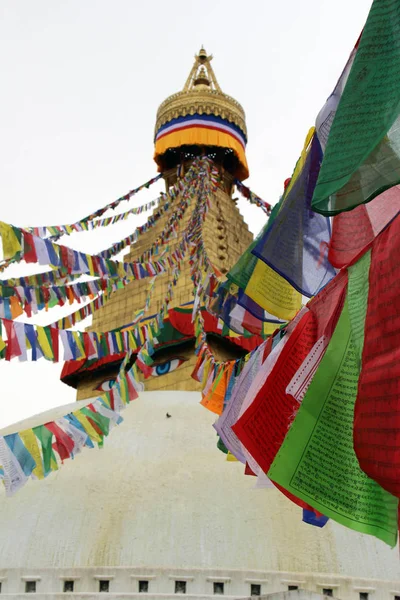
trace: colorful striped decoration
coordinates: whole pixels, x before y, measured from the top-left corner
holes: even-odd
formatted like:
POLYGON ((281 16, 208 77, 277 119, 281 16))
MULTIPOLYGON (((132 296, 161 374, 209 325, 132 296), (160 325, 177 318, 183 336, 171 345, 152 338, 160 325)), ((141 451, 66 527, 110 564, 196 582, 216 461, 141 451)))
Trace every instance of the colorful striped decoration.
POLYGON ((245 151, 247 140, 245 135, 241 129, 236 125, 220 117, 213 115, 203 115, 196 114, 176 118, 161 126, 155 136, 155 153, 154 157, 155 161, 170 148, 175 148, 186 145, 197 145, 214 146, 233 149, 239 161, 240 166, 237 175, 238 179, 242 180, 247 178, 249 174, 245 151))

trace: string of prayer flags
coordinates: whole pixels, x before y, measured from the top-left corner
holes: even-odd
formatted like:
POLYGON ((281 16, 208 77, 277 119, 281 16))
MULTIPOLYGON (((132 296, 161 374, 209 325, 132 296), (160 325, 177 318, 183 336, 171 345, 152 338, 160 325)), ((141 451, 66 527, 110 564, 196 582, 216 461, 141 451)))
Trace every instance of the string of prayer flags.
POLYGON ((91 255, 74 250, 66 246, 54 244, 50 239, 45 240, 19 229, 22 236, 23 254, 21 258, 25 259, 28 255, 28 261, 33 261, 43 265, 51 264, 56 267, 64 266, 70 274, 84 274, 99 277, 129 277, 133 279, 142 279, 165 271, 167 267, 179 259, 179 250, 170 253, 168 260, 160 259, 156 261, 143 263, 139 262, 124 263, 103 258, 99 255, 91 255))
POLYGON ((174 185, 170 187, 168 194, 161 194, 162 201, 156 212, 151 214, 146 223, 136 228, 133 233, 98 254, 104 258, 109 258, 117 254, 127 247, 135 243, 141 235, 153 228, 161 217, 173 208, 177 209, 173 211, 167 224, 166 229, 150 248, 150 256, 157 252, 158 247, 167 240, 176 229, 178 221, 182 218, 183 214, 191 199, 195 196, 199 181, 201 170, 204 166, 209 164, 205 158, 195 160, 183 179, 178 180, 174 185), (178 207, 174 207, 174 201, 180 197, 180 203, 178 207))
MULTIPOLYGON (((3 230, 7 232, 11 229, 22 236, 22 251, 18 260, 24 259, 30 262, 46 265, 50 264, 55 267, 65 267, 69 273, 88 274, 94 276, 114 277, 118 274, 122 276, 128 276, 138 279, 164 271, 166 267, 166 260, 142 262, 125 263, 113 262, 100 254, 96 256, 83 253, 64 246, 55 244, 49 239, 43 239, 25 230, 3 223, 3 230)), ((209 160, 202 159, 190 170, 181 185, 182 189, 185 189, 186 181, 190 181, 205 168, 209 168, 209 160)), ((176 260, 176 253, 172 252, 168 258, 169 265, 176 260)), ((175 221, 180 219, 174 215, 175 221)))
MULTIPOLYGON (((68 285, 52 286, 3 286, 0 280, 0 316, 13 319, 25 312, 29 317, 41 310, 51 308, 55 306, 62 306, 66 303, 80 302, 89 298, 92 299, 103 292, 110 292, 120 288, 117 281, 102 279, 97 279, 92 281, 73 283, 68 285)), ((125 281, 125 286, 129 281, 125 281)))
POLYGON ((259 207, 269 216, 271 213, 271 209, 272 209, 271 205, 263 200, 253 192, 239 180, 235 178, 234 182, 238 191, 242 194, 242 196, 248 200, 252 204, 254 204, 259 207))
POLYGON ((398 84, 400 64, 400 42, 398 33, 400 25, 400 6, 391 0, 374 0, 358 45, 353 64, 341 97, 329 134, 324 158, 312 202, 313 209, 321 214, 333 215, 370 201, 385 190, 400 183, 400 137, 399 132, 400 116, 400 90, 398 84))
POLYGON ((361 470, 353 446, 353 421, 359 371, 351 335, 350 321, 346 302, 326 352, 297 412, 296 416, 268 471, 268 476, 291 493, 306 501, 323 514, 352 529, 375 536, 393 547, 397 540, 397 522, 398 500, 361 470))
MULTIPOLYGON (((0 357, 8 361, 17 358, 21 361, 36 361, 42 358, 55 362, 62 360, 100 359, 106 356, 123 352, 137 351, 143 344, 145 339, 155 337, 151 324, 139 327, 134 332, 117 330, 107 332, 75 331, 60 328, 64 325, 70 328, 71 324, 67 317, 47 326, 34 325, 6 319, 0 320, 4 327, 7 336, 5 340, 0 337, 0 357), (59 351, 62 347, 64 353, 62 358, 59 351), (145 330, 145 338, 142 337, 145 330)), ((86 318, 85 310, 78 318, 86 318)), ((88 315, 93 311, 94 306, 88 308, 88 315)))
POLYGON ((70 283, 82 276, 78 273, 74 274, 69 274, 65 268, 62 267, 58 269, 53 269, 40 273, 6 279, 0 279, 0 284, 3 286, 14 287, 23 286, 27 287, 32 286, 59 285, 70 283))
MULTIPOLYGON (((148 189, 150 186, 161 178, 161 173, 144 184, 130 191, 125 195, 101 208, 80 220, 72 224, 66 225, 44 226, 36 227, 25 227, 27 231, 40 237, 44 237, 49 234, 55 239, 63 235, 69 235, 76 231, 86 231, 93 228, 110 224, 107 219, 94 221, 95 218, 100 216, 110 209, 115 209, 121 202, 130 200, 136 194, 144 188, 148 189)), ((145 204, 140 207, 135 207, 124 213, 111 218, 112 222, 116 222, 127 217, 130 214, 139 214, 157 204, 158 199, 145 204)))
MULTIPOLYGON (((302 168, 285 195, 281 208, 273 222, 259 238, 251 252, 287 281, 300 293, 309 297, 313 296, 336 275, 335 269, 329 263, 326 250, 329 244, 331 233, 329 219, 311 211, 311 200, 322 159, 322 151, 318 139, 314 134, 306 150, 306 158, 302 168)), ((309 139, 307 135, 306 145, 309 139)))
POLYGON ((87 401, 87 405, 77 409, 52 422, 39 424, 30 429, 16 432, 0 437, 0 476, 5 486, 7 495, 13 495, 28 481, 29 477, 42 479, 60 467, 64 460, 75 457, 84 447, 94 448, 94 444, 103 445, 104 439, 114 427, 122 422, 121 412, 127 404, 136 399, 142 387, 137 381, 135 375, 135 367, 129 367, 131 358, 128 353, 121 365, 117 378, 109 391, 96 398, 87 401))

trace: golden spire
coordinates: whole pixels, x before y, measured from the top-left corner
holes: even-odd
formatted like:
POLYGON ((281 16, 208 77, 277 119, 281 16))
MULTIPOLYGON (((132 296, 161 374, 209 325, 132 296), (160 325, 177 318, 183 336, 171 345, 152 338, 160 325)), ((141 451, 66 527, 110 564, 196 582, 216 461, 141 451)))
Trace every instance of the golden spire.
POLYGON ((233 162, 228 160, 232 173, 240 180, 248 178, 248 169, 245 151, 247 140, 247 135, 244 110, 235 99, 222 92, 211 65, 212 55, 208 55, 203 46, 197 55, 182 91, 173 94, 164 100, 158 108, 154 135, 155 147, 154 158, 160 170, 164 169, 179 156, 179 148, 191 147, 196 146, 200 148, 222 148, 227 154, 234 153, 233 162), (167 156, 174 156, 171 160, 167 156))
POLYGON ((175 118, 188 115, 199 114, 213 114, 228 120, 238 126, 245 135, 247 134, 244 111, 241 105, 233 98, 222 92, 211 65, 212 55, 208 55, 203 46, 195 57, 194 63, 182 91, 176 93, 165 99, 158 108, 155 129, 155 135, 161 126, 175 118))
POLYGON ((198 55, 195 55, 195 61, 183 89, 184 92, 190 91, 199 85, 208 85, 210 88, 222 93, 221 89, 218 83, 211 65, 212 55, 208 56, 205 50, 202 46, 198 55))

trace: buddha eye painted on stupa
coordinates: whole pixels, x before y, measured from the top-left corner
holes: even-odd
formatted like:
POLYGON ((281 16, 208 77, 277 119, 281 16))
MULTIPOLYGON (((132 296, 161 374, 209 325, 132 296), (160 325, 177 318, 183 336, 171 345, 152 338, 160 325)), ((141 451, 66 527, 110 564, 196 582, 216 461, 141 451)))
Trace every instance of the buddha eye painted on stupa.
MULTIPOLYGON (((168 389, 194 391, 199 389, 199 383, 190 377, 195 367, 197 357, 194 351, 194 337, 188 336, 176 329, 171 327, 152 355, 153 362, 149 367, 145 377, 141 372, 140 376, 146 391, 161 389, 168 389)), ((65 365, 61 377, 63 382, 78 388, 81 392, 80 397, 91 397, 110 390, 117 376, 124 354, 111 354, 101 359, 81 361, 68 361, 65 365)), ((245 354, 247 350, 236 344, 230 339, 210 331, 207 337, 210 346, 215 354, 222 360, 233 360, 245 354)))

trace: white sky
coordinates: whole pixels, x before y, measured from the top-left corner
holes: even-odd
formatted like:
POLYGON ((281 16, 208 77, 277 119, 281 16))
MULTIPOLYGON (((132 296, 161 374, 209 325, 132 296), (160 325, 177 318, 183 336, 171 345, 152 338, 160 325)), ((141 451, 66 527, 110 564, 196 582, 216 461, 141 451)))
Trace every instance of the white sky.
MULTIPOLYGON (((246 111, 249 140, 247 154, 251 175, 246 185, 273 205, 281 194, 284 179, 290 176, 307 132, 335 84, 366 19, 371 0, 287 0, 278 2, 269 0, 203 0, 199 2, 176 0, 147 2, 134 0, 1 0, 0 5, 0 65, 1 81, 0 110, 0 220, 20 225, 40 225, 73 222, 136 187, 157 173, 153 160, 153 131, 157 106, 170 94, 181 90, 201 44, 214 55, 213 66, 221 88, 241 103, 246 111)), ((57 405, 74 401, 75 391, 59 382, 60 365, 24 363, 0 363, 1 382, 0 427, 57 405)), ((139 222, 134 219, 111 231, 97 230, 87 243, 76 235, 72 244, 95 252, 124 236, 139 222)), ((263 223, 263 213, 242 203, 241 209, 252 231, 257 232, 263 223)), ((131 205, 138 205, 157 196, 158 186, 135 197, 131 205)), ((59 317, 52 313, 44 318, 47 323, 59 317)), ((29 272, 21 266, 19 275, 29 272)))

